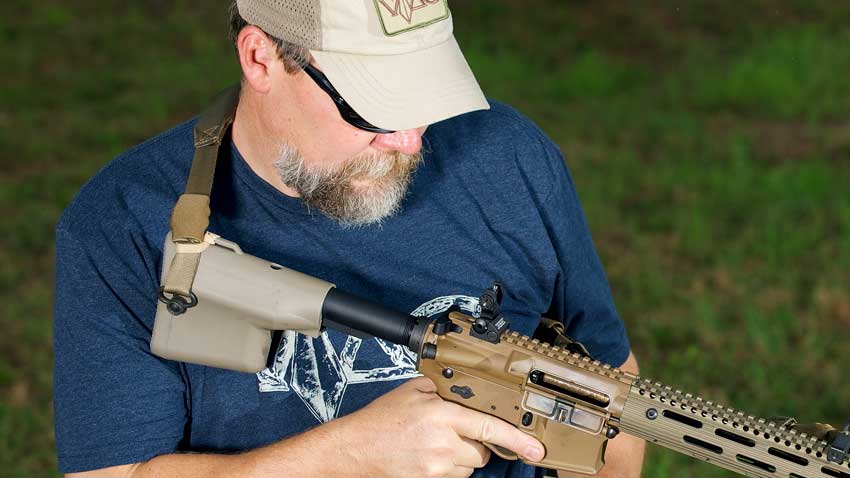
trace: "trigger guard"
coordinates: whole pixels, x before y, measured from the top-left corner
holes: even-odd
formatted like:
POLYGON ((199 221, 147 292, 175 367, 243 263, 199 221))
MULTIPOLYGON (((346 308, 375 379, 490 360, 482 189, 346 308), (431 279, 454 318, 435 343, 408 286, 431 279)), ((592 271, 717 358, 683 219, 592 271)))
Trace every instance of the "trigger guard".
POLYGON ((515 460, 519 459, 519 456, 513 452, 503 447, 489 443, 485 442, 483 444, 501 458, 508 460, 515 460))

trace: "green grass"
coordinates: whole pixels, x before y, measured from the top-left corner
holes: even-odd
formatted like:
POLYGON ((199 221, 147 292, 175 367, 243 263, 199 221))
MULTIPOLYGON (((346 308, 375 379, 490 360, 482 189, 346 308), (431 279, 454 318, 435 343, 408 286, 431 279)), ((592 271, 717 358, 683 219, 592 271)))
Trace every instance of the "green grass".
MULTIPOLYGON (((564 150, 644 375, 758 415, 791 414, 803 420, 845 421, 850 393, 845 366, 850 357, 850 167, 850 22, 847 2, 740 0, 638 3, 606 1, 594 2, 479 2, 453 1, 457 37, 487 94, 517 106, 545 129, 564 150)), ((225 36, 226 17, 211 6, 200 12, 196 3, 149 0, 126 5, 102 0, 15 2, 8 7, 17 15, 0 20, 0 61, 6 68, 0 79, 0 215, 0 326, 0 468, 6 477, 55 475, 51 393, 51 321, 53 266, 53 224, 83 182, 122 150, 194 114, 212 94, 237 78, 238 70, 225 36)), ((730 477, 731 473, 652 447, 643 474, 654 477, 730 477)))
POLYGON ((814 25, 807 25, 787 32, 776 32, 752 45, 747 45, 720 69, 714 67, 716 53, 710 52, 695 58, 682 82, 673 83, 672 95, 693 103, 694 107, 707 111, 730 110, 742 113, 764 115, 782 119, 813 119, 840 118, 849 109, 850 99, 846 97, 846 81, 839 72, 850 69, 850 50, 846 46, 850 40, 850 31, 827 35, 814 25))

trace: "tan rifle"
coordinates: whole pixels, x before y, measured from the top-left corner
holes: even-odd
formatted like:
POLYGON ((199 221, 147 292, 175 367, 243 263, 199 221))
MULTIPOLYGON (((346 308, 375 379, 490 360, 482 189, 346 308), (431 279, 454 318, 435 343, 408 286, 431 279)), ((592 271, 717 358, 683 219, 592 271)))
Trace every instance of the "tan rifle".
MULTIPOLYGON (((593 360, 580 345, 564 336, 561 323, 544 320, 534 339, 509 330, 509 321, 498 308, 503 287, 496 283, 479 298, 480 312, 476 317, 452 310, 436 319, 415 317, 383 307, 338 290, 331 284, 246 254, 234 243, 213 237, 200 257, 189 306, 162 292, 150 347, 160 357, 247 372, 257 372, 266 367, 272 341, 272 330, 288 329, 315 336, 324 326, 362 337, 373 336, 408 347, 418 354, 417 370, 434 381, 442 398, 499 418, 536 437, 547 449, 544 459, 532 465, 593 475, 603 467, 606 442, 622 432, 750 477, 815 478, 850 478, 850 433, 824 425, 804 429, 787 419, 779 421, 760 419, 593 360)), ((167 239, 164 272, 168 271, 175 249, 167 239)), ((487 444, 498 456, 517 459, 510 451, 487 444)))

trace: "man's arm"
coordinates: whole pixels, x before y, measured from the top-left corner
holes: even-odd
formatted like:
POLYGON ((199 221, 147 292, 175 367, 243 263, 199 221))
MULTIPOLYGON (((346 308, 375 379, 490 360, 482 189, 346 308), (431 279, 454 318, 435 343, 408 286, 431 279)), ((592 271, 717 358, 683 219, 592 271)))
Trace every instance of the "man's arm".
MULTIPOLYGON (((644 457, 645 444, 644 440, 622 433, 613 439, 609 440, 605 455, 605 464, 596 476, 603 478, 640 478, 644 457)), ((630 353, 628 358, 619 368, 630 373, 639 374, 639 369, 634 353, 630 353)), ((579 478, 588 476, 571 473, 559 472, 559 478, 579 478)))
POLYGON ((297 469, 297 476, 309 477, 316 476, 347 476, 344 470, 332 469, 339 462, 316 458, 329 455, 328 445, 339 446, 332 439, 334 434, 335 422, 331 422, 294 437, 286 439, 265 447, 239 454, 202 454, 192 453, 160 455, 144 463, 136 463, 77 473, 68 473, 65 477, 104 477, 127 478, 165 477, 174 478, 202 477, 209 478, 239 476, 248 478, 266 476, 289 476, 297 469))
POLYGON ((466 477, 487 463, 491 454, 480 442, 494 443, 535 461, 543 458, 543 447, 537 440, 499 419, 443 400, 436 393, 436 387, 430 379, 423 377, 410 380, 356 412, 263 448, 235 455, 191 454, 170 454, 158 456, 146 462, 65 475, 69 477, 170 478, 237 476, 250 478, 295 476, 300 477, 415 478, 466 477))

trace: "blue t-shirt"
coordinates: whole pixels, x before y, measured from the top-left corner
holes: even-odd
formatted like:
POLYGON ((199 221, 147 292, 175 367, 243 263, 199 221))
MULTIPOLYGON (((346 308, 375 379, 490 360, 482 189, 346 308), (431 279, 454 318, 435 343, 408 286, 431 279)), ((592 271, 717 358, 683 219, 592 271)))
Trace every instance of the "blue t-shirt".
MULTIPOLYGON (((414 354, 404 348, 375 339, 363 340, 330 330, 315 339, 285 332, 271 367, 255 375, 160 359, 151 354, 149 344, 154 320, 164 241, 172 208, 184 188, 193 155, 192 120, 138 146, 114 160, 84 186, 57 224, 55 323, 55 396, 56 436, 60 471, 72 472, 145 461, 157 455, 183 451, 233 452, 263 446, 359 409, 416 374, 414 354)), ((583 342, 596 359, 618 366, 628 357, 629 344, 592 241, 570 176, 558 148, 526 118, 507 106, 492 101, 491 110, 468 113, 430 126, 424 137, 424 162, 415 173, 401 212, 378 225, 347 229, 272 187, 253 172, 235 148, 219 161, 212 194, 210 231, 239 244, 245 252, 324 279, 344 290, 399 310, 432 316, 455 304, 472 312, 482 291, 498 279, 507 287, 502 306, 514 330, 531 335, 542 314, 565 322, 568 334, 583 342)), ((506 462, 493 455, 485 476, 532 476, 536 470, 519 462, 506 462)))

